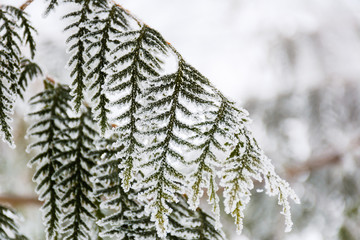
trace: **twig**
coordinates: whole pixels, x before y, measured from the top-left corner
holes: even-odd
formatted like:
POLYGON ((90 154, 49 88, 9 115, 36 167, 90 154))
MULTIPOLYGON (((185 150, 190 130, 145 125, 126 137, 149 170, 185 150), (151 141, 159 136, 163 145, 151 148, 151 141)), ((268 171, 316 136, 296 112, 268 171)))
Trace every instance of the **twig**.
MULTIPOLYGON (((318 159, 308 160, 305 164, 287 169, 286 172, 288 179, 293 178, 303 173, 315 171, 328 166, 337 164, 341 162, 342 155, 338 153, 319 158, 318 159)), ((14 207, 26 205, 40 205, 44 202, 38 200, 36 197, 11 196, 0 196, 0 203, 7 203, 14 207)), ((219 192, 224 191, 220 187, 219 192)), ((260 185, 262 183, 255 183, 260 185)))
POLYGON ((9 204, 14 207, 22 205, 40 205, 43 203, 40 201, 35 197, 14 196, 0 196, 0 203, 5 203, 9 204))
POLYGON ((130 17, 137 22, 137 23, 140 27, 142 24, 146 24, 144 23, 140 20, 133 14, 127 9, 125 8, 114 0, 111 0, 111 2, 123 10, 123 11, 127 13, 129 17, 130 17))
POLYGON ((20 9, 23 11, 35 0, 28 0, 20 6, 20 9))
POLYGON ((357 138, 354 138, 347 147, 346 149, 340 152, 333 152, 335 153, 325 155, 322 157, 315 158, 308 160, 303 164, 298 166, 293 166, 286 169, 286 173, 288 177, 288 178, 292 178, 296 177, 301 174, 307 172, 312 172, 323 168, 324 167, 341 163, 343 157, 346 153, 351 152, 360 147, 360 137, 357 138))
POLYGON ((290 178, 294 178, 306 172, 312 172, 323 168, 327 166, 335 165, 340 163, 342 159, 343 154, 338 153, 334 153, 316 159, 312 159, 305 162, 304 164, 297 166, 290 167, 286 169, 286 175, 290 178))
POLYGON ((56 81, 52 78, 48 76, 46 76, 46 80, 47 80, 53 84, 55 85, 56 83, 56 81))

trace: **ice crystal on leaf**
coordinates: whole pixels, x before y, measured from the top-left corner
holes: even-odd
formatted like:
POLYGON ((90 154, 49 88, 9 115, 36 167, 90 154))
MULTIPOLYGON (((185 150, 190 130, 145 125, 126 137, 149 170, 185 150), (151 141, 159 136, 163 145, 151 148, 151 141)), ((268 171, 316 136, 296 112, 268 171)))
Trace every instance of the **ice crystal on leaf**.
POLYGON ((121 170, 119 166, 123 159, 121 158, 117 158, 116 155, 123 150, 124 145, 116 146, 115 143, 118 136, 114 135, 112 137, 101 139, 98 143, 97 150, 92 151, 93 158, 97 160, 98 163, 95 169, 97 183, 96 196, 102 197, 106 197, 106 200, 101 203, 101 209, 116 210, 116 212, 102 218, 98 223, 98 224, 106 229, 101 234, 102 237, 110 236, 123 237, 120 239, 126 239, 126 234, 119 225, 123 222, 127 220, 127 216, 124 213, 129 209, 137 206, 137 203, 129 197, 129 193, 125 192, 122 186, 122 179, 118 177, 121 170), (111 228, 107 230, 106 227, 111 228))

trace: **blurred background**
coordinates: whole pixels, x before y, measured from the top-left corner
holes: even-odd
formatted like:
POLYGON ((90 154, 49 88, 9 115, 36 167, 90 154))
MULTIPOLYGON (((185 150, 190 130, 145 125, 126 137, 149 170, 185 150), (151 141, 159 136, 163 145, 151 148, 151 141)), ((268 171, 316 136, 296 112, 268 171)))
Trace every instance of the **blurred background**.
MULTIPOLYGON (((244 232, 236 236, 231 217, 224 216, 224 229, 230 240, 360 240, 360 42, 360 1, 356 0, 122 0, 115 0, 149 25, 160 31, 167 41, 171 42, 187 60, 228 96, 250 112, 250 116, 253 120, 252 129, 261 146, 273 161, 279 175, 288 180, 302 201, 301 205, 292 204, 293 228, 292 233, 284 233, 284 221, 275 200, 255 191, 252 200, 246 211, 244 232)), ((13 124, 17 148, 14 150, 0 142, 0 201, 10 202, 24 216, 23 231, 32 239, 44 239, 39 208, 31 179, 33 172, 26 165, 31 156, 24 151, 29 140, 24 138, 29 123, 25 117, 29 109, 27 102, 18 101, 13 124)), ((45 6, 42 0, 36 0, 26 9, 39 32, 37 61, 45 69, 45 73, 63 83, 69 82, 66 64, 69 57, 64 43, 67 35, 62 32, 65 23, 59 20, 69 9, 61 8, 43 19, 45 6)), ((41 79, 30 86, 28 93, 29 97, 41 89, 41 79)), ((0 0, 0 4, 21 5, 25 0, 0 0)))

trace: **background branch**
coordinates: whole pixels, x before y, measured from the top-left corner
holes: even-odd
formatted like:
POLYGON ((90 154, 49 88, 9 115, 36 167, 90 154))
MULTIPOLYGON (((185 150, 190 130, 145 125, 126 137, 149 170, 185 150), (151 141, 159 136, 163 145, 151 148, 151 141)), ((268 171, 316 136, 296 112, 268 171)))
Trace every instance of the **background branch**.
POLYGON ((20 6, 20 9, 23 11, 35 0, 28 0, 20 6))
MULTIPOLYGON (((311 159, 300 165, 287 168, 285 173, 288 179, 294 178, 304 173, 309 172, 313 172, 323 168, 328 167, 332 165, 340 164, 343 156, 343 155, 347 153, 335 153, 331 154, 328 154, 319 158, 311 159)), ((35 197, 13 196, 0 196, 0 203, 7 203, 14 207, 25 205, 42 205, 42 201, 40 201, 35 197)), ((219 189, 220 193, 223 189, 219 189)))
POLYGON ((14 207, 20 206, 23 205, 42 205, 42 201, 40 201, 35 197, 16 196, 0 196, 0 203, 5 203, 9 204, 14 207))

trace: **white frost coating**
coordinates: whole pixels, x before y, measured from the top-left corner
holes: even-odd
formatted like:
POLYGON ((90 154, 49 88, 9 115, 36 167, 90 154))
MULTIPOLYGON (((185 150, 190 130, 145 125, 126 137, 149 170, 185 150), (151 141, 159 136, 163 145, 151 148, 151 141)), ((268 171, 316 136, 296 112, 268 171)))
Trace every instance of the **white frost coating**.
POLYGON ((122 186, 125 192, 128 192, 131 186, 131 184, 135 178, 135 172, 137 160, 135 152, 129 154, 130 151, 125 148, 124 150, 116 155, 117 158, 120 158, 124 159, 122 163, 118 166, 120 169, 124 169, 120 172, 119 176, 122 180, 122 186), (132 168, 129 166, 133 166, 132 168))
POLYGON ((15 239, 18 234, 19 234, 18 230, 18 226, 20 221, 24 221, 23 217, 21 215, 17 215, 16 213, 9 209, 7 209, 7 204, 5 208, 5 206, 0 206, 0 217, 2 218, 0 222, 0 228, 3 232, 0 236, 5 237, 6 236, 10 238, 8 239, 15 239), (10 219, 10 221, 8 222, 3 218, 4 216, 10 219), (5 225, 1 223, 5 221, 5 225), (5 236, 4 235, 5 232, 5 236))
MULTIPOLYGON (((15 143, 14 142, 12 138, 11 141, 12 142, 8 142, 6 139, 5 133, 4 135, 1 129, 0 132, 1 130, 0 134, 2 141, 7 143, 11 149, 15 149, 16 147, 15 143)), ((12 133, 12 129, 10 126, 10 130, 12 133)))
POLYGON ((285 232, 291 232, 293 223, 291 217, 290 205, 288 199, 292 199, 295 203, 300 204, 300 201, 295 192, 290 188, 289 183, 282 179, 276 174, 274 170, 271 172, 269 171, 265 178, 265 185, 266 193, 270 196, 278 195, 278 204, 282 206, 282 210, 281 215, 282 213, 285 217, 285 226, 286 224, 285 232))
POLYGON ((165 199, 161 198, 159 199, 157 194, 156 194, 154 199, 149 202, 149 205, 146 206, 146 210, 147 212, 151 211, 151 221, 155 222, 157 233, 160 238, 164 238, 166 237, 169 226, 168 216, 171 214, 172 210, 166 203, 165 199))
POLYGON ((218 189, 218 187, 215 180, 215 176, 211 176, 209 182, 208 190, 208 194, 209 198, 208 197, 208 202, 212 207, 212 212, 214 213, 215 221, 215 228, 217 229, 221 229, 222 227, 222 225, 220 221, 220 213, 219 198, 217 194, 216 193, 218 189))
POLYGON ((276 173, 270 159, 265 156, 263 152, 258 146, 251 133, 246 127, 240 129, 236 137, 237 141, 227 160, 225 161, 224 166, 220 174, 221 178, 220 184, 224 187, 224 196, 225 212, 232 215, 235 219, 235 223, 237 226, 237 232, 241 233, 243 227, 244 209, 249 202, 251 197, 251 191, 254 187, 253 179, 261 182, 264 178, 266 194, 270 196, 278 195, 278 204, 282 206, 282 213, 285 217, 286 232, 290 231, 293 224, 291 218, 290 205, 288 199, 290 198, 296 203, 300 203, 298 198, 287 182, 279 177, 276 173))
POLYGON ((166 237, 167 233, 169 230, 169 223, 168 216, 171 214, 172 210, 167 203, 175 202, 179 201, 174 192, 182 193, 183 191, 181 186, 177 185, 177 183, 180 179, 179 178, 174 171, 177 171, 168 163, 170 158, 165 156, 165 159, 164 159, 158 163, 151 164, 154 168, 153 173, 135 185, 135 188, 142 189, 147 189, 138 195, 138 199, 141 201, 149 201, 145 208, 146 213, 151 213, 151 221, 155 222, 156 229, 159 237, 166 237))

